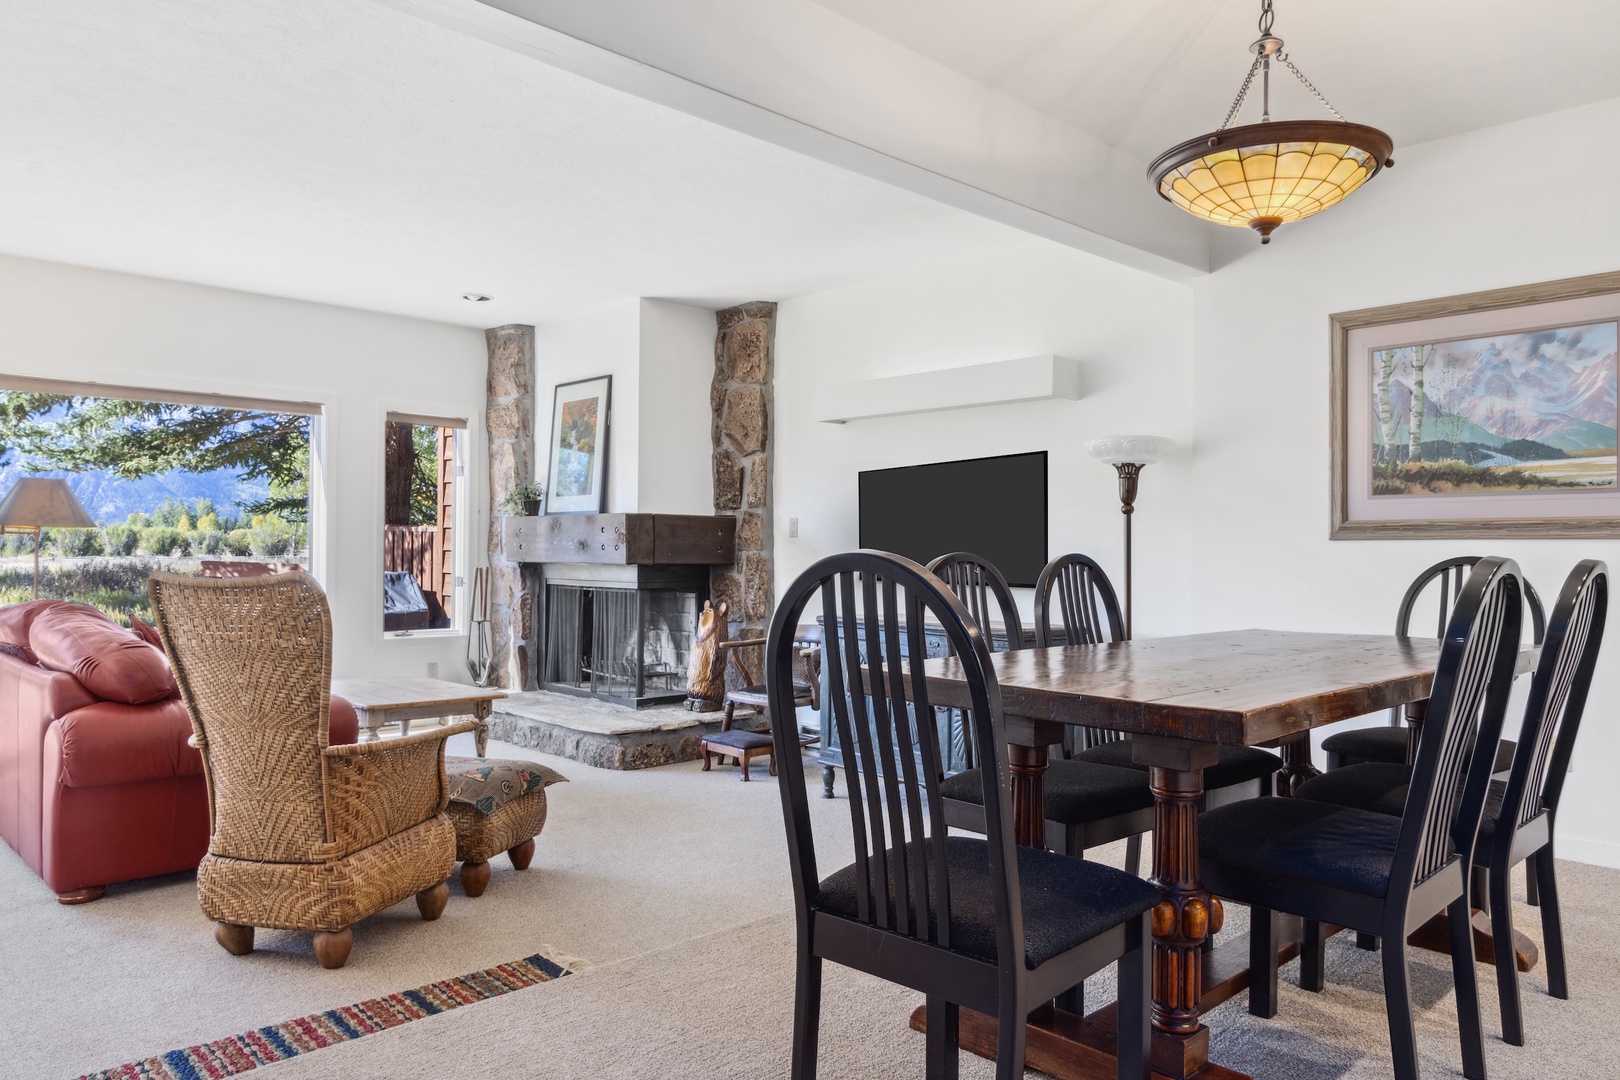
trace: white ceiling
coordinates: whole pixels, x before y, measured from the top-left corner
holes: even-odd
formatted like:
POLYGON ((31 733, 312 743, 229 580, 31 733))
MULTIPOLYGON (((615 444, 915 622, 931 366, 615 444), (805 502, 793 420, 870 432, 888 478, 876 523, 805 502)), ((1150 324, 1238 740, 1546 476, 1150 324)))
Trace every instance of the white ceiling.
MULTIPOLYGON (((1257 0, 817 0, 815 3, 1147 162, 1176 142, 1215 128, 1223 118, 1252 59, 1246 48, 1257 36, 1257 0)), ((1354 3, 1277 0, 1274 30, 1301 71, 1350 119, 1383 128, 1399 147, 1620 96, 1620 5, 1611 0, 1358 0, 1354 3)), ((1274 117, 1329 116, 1285 69, 1274 74, 1274 117)), ((1244 116, 1258 121, 1257 107, 1244 116)))
POLYGON ((40 0, 0 4, 0 252, 482 326, 546 320, 641 295, 711 305, 788 297, 1029 242, 1026 234, 607 87, 380 5, 352 0, 40 0), (468 289, 492 294, 494 302, 473 305, 458 298, 468 289))

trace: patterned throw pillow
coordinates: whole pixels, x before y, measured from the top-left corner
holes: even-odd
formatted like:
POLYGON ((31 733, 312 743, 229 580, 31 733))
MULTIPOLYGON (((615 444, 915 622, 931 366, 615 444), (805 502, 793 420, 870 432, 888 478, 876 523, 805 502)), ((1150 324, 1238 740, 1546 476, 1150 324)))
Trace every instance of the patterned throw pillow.
POLYGON ((488 815, 511 801, 559 782, 566 782, 566 777, 543 765, 532 761, 488 759, 447 756, 445 760, 449 783, 451 801, 470 805, 479 813, 488 815))

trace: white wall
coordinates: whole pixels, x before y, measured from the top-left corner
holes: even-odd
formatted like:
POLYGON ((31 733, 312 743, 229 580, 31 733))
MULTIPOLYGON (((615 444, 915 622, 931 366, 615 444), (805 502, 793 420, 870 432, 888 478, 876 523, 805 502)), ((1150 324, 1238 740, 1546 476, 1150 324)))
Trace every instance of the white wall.
MULTIPOLYGON (((1026 451, 1049 450, 1049 552, 1083 551, 1099 559, 1117 578, 1122 572, 1122 527, 1115 471, 1085 455, 1085 439, 1112 434, 1161 434, 1185 443, 1191 435, 1191 295, 1187 288, 1044 241, 1011 253, 786 301, 778 308, 773 446, 776 577, 778 594, 815 559, 857 546, 856 474, 861 470, 1026 451), (1041 401, 830 424, 813 419, 816 388, 826 384, 1048 353, 1081 360, 1083 397, 1077 401, 1041 401), (799 518, 799 538, 789 539, 788 519, 799 518)), ((1137 631, 1152 636, 1185 631, 1191 536, 1187 457, 1180 453, 1144 472, 1136 516, 1137 631)), ((1031 591, 1019 590, 1027 613, 1031 591)))
POLYGON ((324 404, 324 511, 317 518, 316 567, 333 607, 335 675, 425 674, 425 664, 436 661, 442 678, 466 681, 464 634, 384 640, 381 625, 383 427, 388 410, 462 417, 469 421, 466 536, 474 542, 473 565, 481 561, 487 528, 487 455, 483 433, 486 355, 482 332, 443 324, 43 262, 0 256, 0 373, 101 382, 125 386, 226 393, 324 404))
POLYGON ((715 312, 667 301, 642 299, 536 326, 536 473, 543 485, 548 473, 554 390, 558 384, 612 375, 606 512, 713 513, 709 390, 714 368, 715 312))
MULTIPOLYGON (((1620 203, 1591 186, 1620 169, 1620 141, 1601 134, 1620 132, 1620 101, 1613 101, 1396 151, 1398 166, 1319 220, 1282 228, 1267 249, 1258 248, 1194 286, 1198 439, 1193 465, 1193 623, 1200 631, 1245 626, 1388 633, 1404 586, 1420 569, 1448 555, 1469 552, 1514 556, 1549 604, 1578 558, 1599 557, 1620 569, 1620 542, 1609 540, 1498 540, 1329 542, 1328 356, 1329 313, 1617 269, 1620 264, 1620 203)), ((1612 639, 1602 658, 1558 826, 1563 855, 1620 865, 1620 823, 1607 764, 1620 759, 1620 732, 1614 706, 1620 687, 1620 649, 1612 639)))

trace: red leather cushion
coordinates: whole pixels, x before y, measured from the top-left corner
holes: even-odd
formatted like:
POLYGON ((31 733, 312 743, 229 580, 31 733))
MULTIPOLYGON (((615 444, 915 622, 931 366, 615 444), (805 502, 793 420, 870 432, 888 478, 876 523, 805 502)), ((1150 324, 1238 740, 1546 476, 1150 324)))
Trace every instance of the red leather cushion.
POLYGON ((11 647, 3 650, 29 663, 37 663, 38 659, 30 645, 30 630, 35 619, 44 612, 58 608, 69 608, 101 615, 99 611, 86 605, 56 600, 36 600, 22 603, 0 606, 0 644, 11 647))
POLYGON ((177 696, 177 688, 163 653, 94 610, 80 605, 66 605, 41 611, 33 620, 29 632, 29 644, 43 666, 74 675, 89 691, 106 700, 137 705, 177 696))
POLYGON ((161 650, 164 646, 157 628, 145 622, 131 613, 130 618, 131 631, 152 646, 161 650))
POLYGON ((187 710, 179 699, 141 706, 102 701, 76 710, 58 721, 61 750, 60 776, 66 785, 79 788, 114 786, 151 780, 202 775, 201 754, 187 744, 193 730, 187 710))
POLYGON ((352 744, 358 741, 359 726, 356 710, 345 698, 333 694, 330 699, 328 745, 341 745, 352 744))

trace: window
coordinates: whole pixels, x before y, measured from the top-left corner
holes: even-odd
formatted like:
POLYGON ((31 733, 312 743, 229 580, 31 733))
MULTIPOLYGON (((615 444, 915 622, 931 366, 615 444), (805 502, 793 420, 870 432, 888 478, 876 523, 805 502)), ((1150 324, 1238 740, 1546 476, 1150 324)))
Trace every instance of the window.
MULTIPOLYGON (((145 581, 152 572, 238 574, 271 563, 310 566, 311 432, 320 406, 0 376, 0 496, 26 477, 62 478, 95 527, 41 528, 39 596, 88 603, 127 625, 130 614, 148 617, 145 581)), ((33 597, 34 523, 8 521, 0 541, 0 604, 33 597)))
POLYGON ((456 588, 460 585, 459 484, 463 469, 461 444, 465 421, 390 413, 385 428, 384 446, 383 627, 386 634, 405 634, 433 630, 453 630, 456 626, 456 588))

